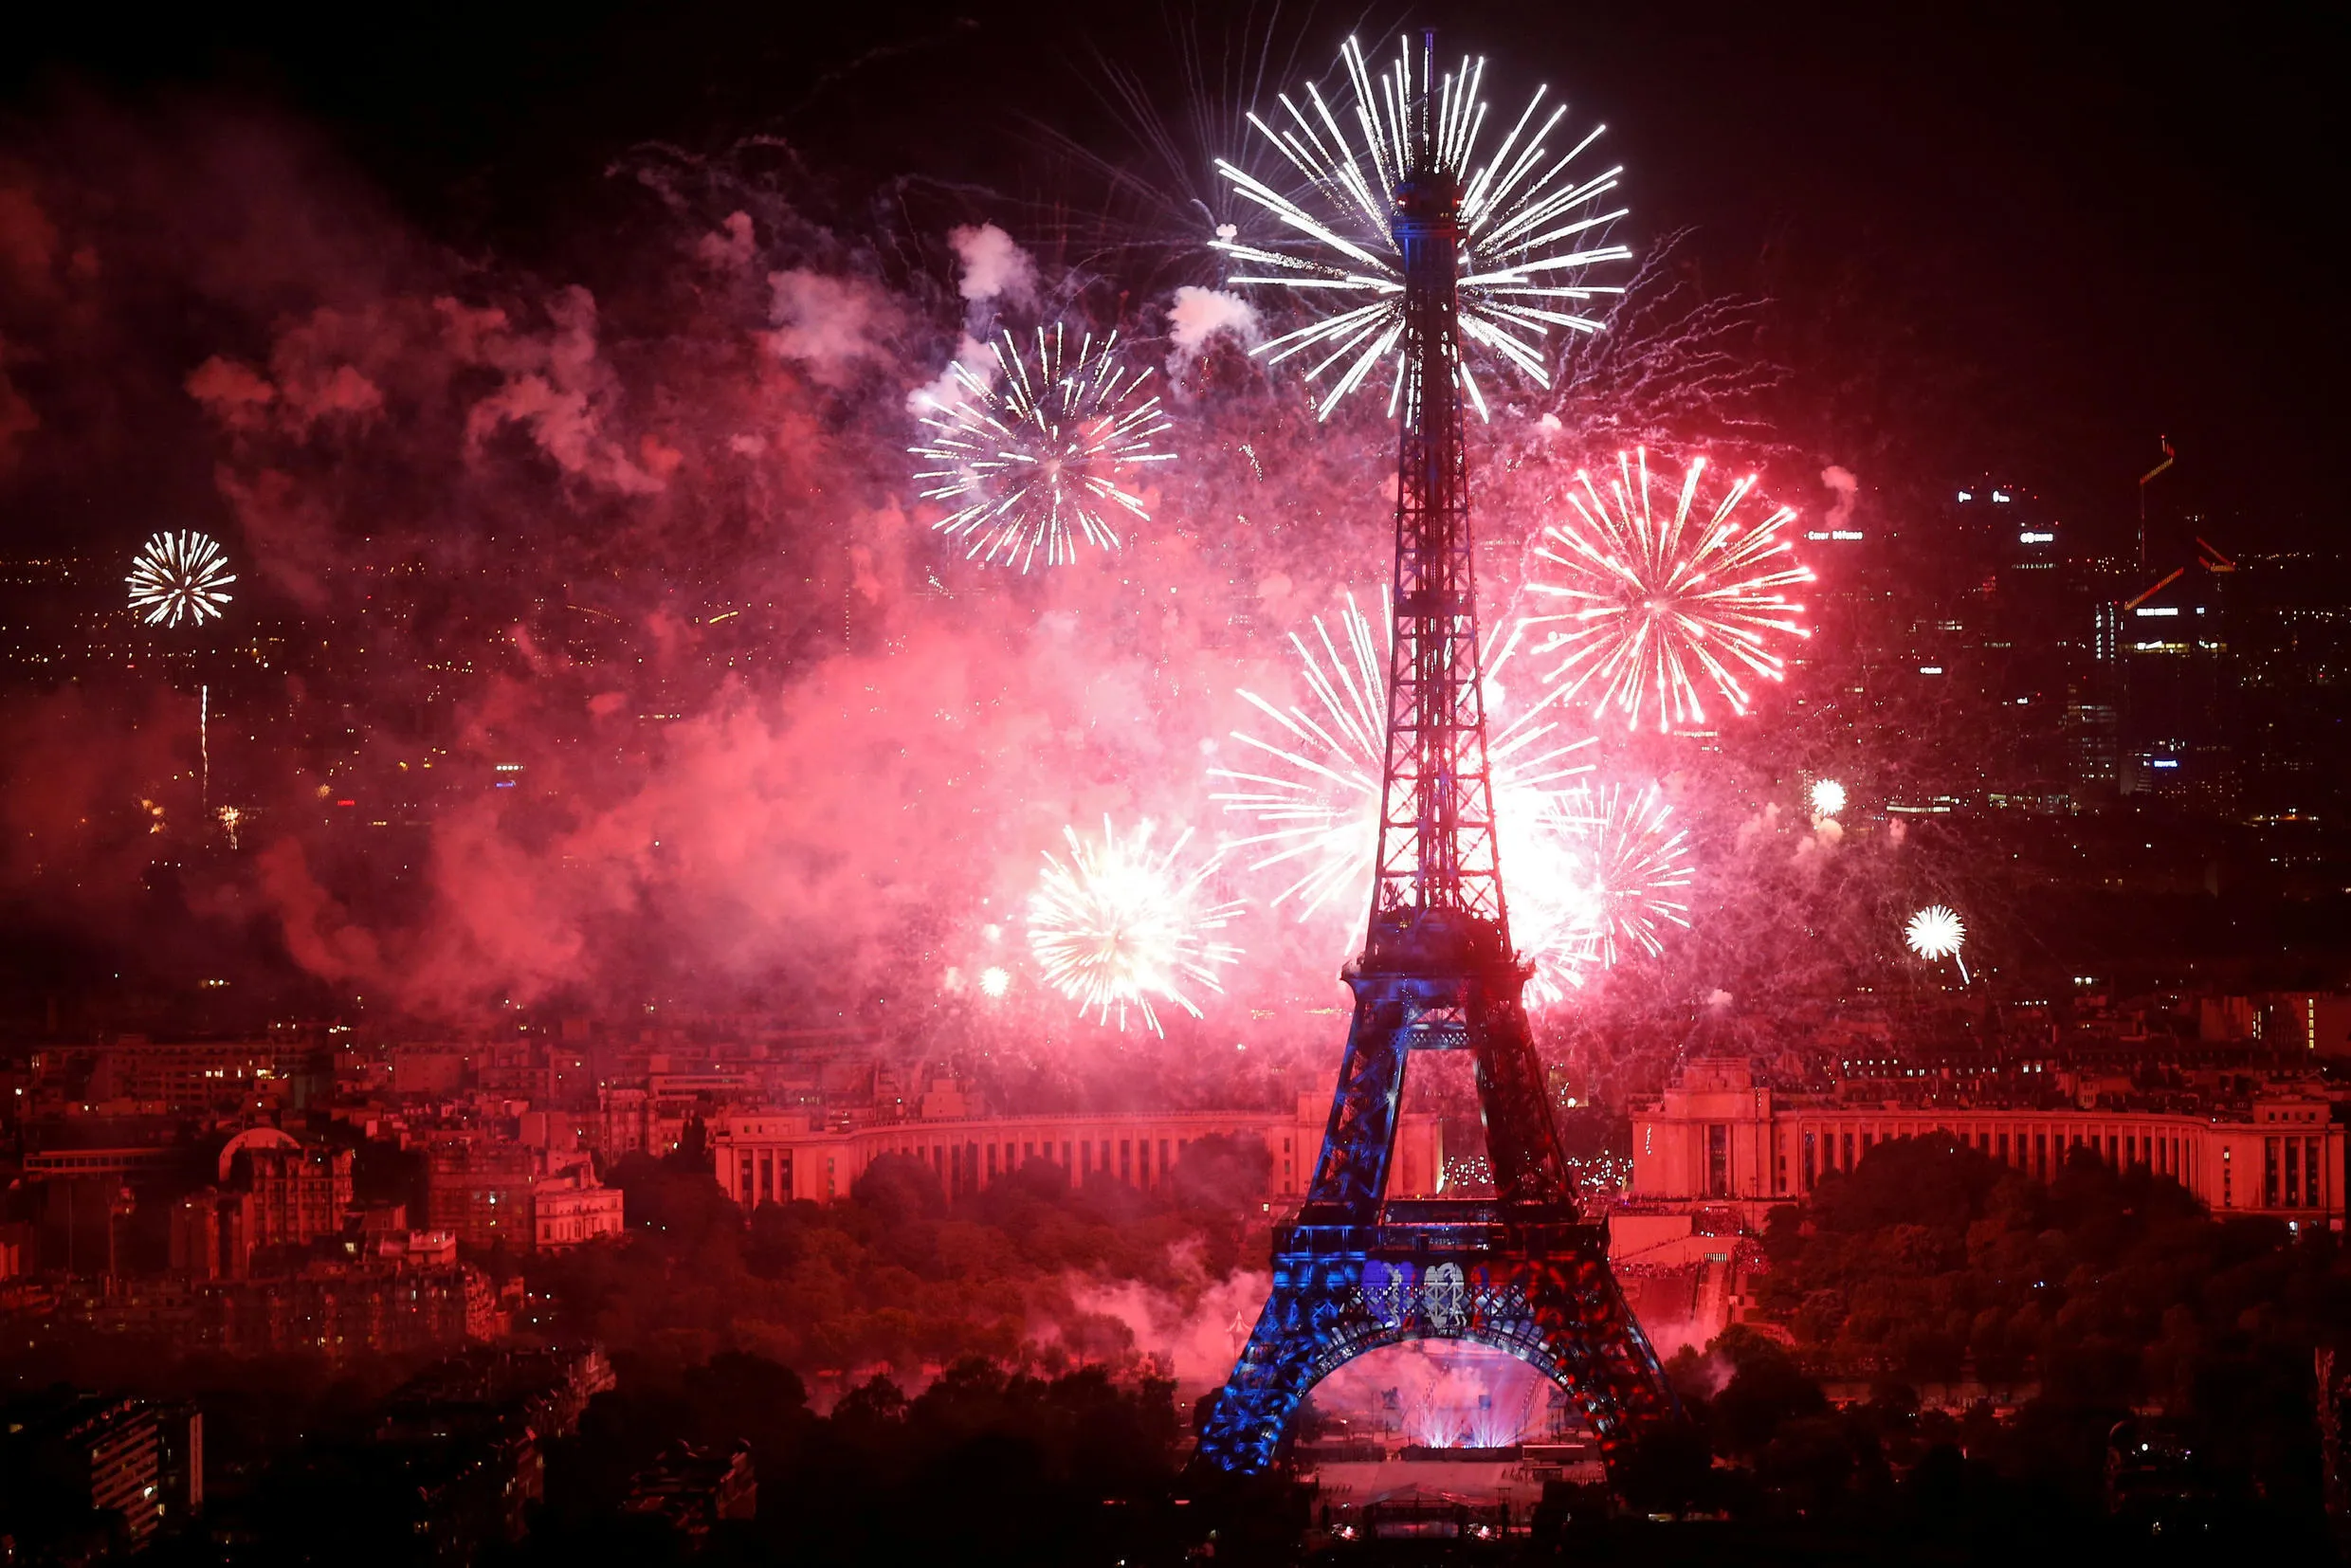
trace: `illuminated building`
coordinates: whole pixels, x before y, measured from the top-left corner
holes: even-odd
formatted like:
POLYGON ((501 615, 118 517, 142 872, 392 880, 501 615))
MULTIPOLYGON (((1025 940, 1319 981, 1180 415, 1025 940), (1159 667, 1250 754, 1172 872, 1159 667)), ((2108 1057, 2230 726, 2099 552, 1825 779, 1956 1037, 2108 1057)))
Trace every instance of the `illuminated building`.
POLYGON ((622 1232, 624 1198, 620 1191, 600 1186, 585 1159, 564 1172, 539 1179, 532 1188, 533 1244, 538 1250, 559 1249, 602 1238, 618 1236, 622 1232))
POLYGON ((703 1449, 683 1440, 665 1449, 652 1464, 633 1477, 622 1505, 624 1513, 659 1520, 689 1541, 699 1541, 720 1522, 754 1519, 757 1513, 756 1473, 748 1445, 739 1443, 727 1449, 703 1449))
POLYGON ((357 1354, 398 1354, 460 1348, 469 1341, 502 1338, 508 1322, 487 1276, 471 1266, 453 1262, 453 1242, 447 1242, 436 1261, 411 1262, 406 1253, 308 1266, 294 1273, 208 1287, 199 1333, 221 1350, 234 1357, 314 1353, 336 1358, 357 1354))
POLYGON ((2263 1034, 2265 1022, 2275 1034, 2277 1044, 2289 1049, 2297 1046, 2314 1055, 2351 1059, 2351 995, 2321 993, 2287 993, 2273 998, 2265 1017, 2247 1005, 2247 1012, 2251 1014, 2252 1033, 2263 1034))
POLYGON ((602 1347, 590 1343, 524 1348, 476 1346, 425 1369, 393 1395, 394 1411, 480 1411, 514 1408, 543 1437, 568 1436, 575 1431, 592 1398, 617 1386, 616 1377, 602 1347))
POLYGON ((2243 811, 2262 831, 2271 864, 2316 866, 2324 849, 2320 841, 2351 805, 2351 576, 2341 557, 2304 554, 2239 556, 2229 583, 2231 652, 2236 667, 2234 701, 2242 757, 2243 811))
POLYGON ((621 1233, 623 1194, 597 1182, 586 1154, 553 1154, 513 1141, 464 1135, 433 1142, 427 1151, 427 1215, 429 1225, 470 1247, 485 1249, 503 1241, 511 1251, 568 1247, 621 1233))
POLYGON ((2242 1116, 2178 1112, 1842 1104, 1820 1097, 1789 1095, 1759 1081, 1743 1062, 1696 1061, 1660 1099, 1632 1111, 1633 1176, 1629 1196, 1633 1202, 1722 1203, 1752 1211, 1807 1196, 1829 1175, 1850 1172, 1878 1142, 1941 1134, 2034 1179, 2049 1179, 2081 1148, 2117 1170, 2138 1167, 2177 1181, 2220 1216, 2259 1213, 2300 1223, 2340 1227, 2345 1215, 2345 1134, 2324 1098, 2283 1092, 2260 1099, 2242 1116))
POLYGON ((164 1448, 155 1410, 140 1399, 59 1392, 9 1406, 0 1426, 0 1467, 8 1470, 9 1492, 29 1483, 53 1491, 88 1511, 118 1513, 131 1551, 141 1549, 154 1535, 168 1510, 161 1467, 164 1448))
MULTIPOLYGON (((826 1131, 807 1113, 737 1111, 712 1128, 717 1177, 729 1197, 744 1205, 844 1196, 868 1165, 883 1155, 904 1155, 931 1169, 951 1197, 983 1190, 1035 1158, 1052 1164, 1080 1185, 1101 1175, 1147 1192, 1160 1189, 1190 1144, 1212 1135, 1262 1140, 1271 1158, 1269 1192, 1277 1199, 1300 1196, 1330 1110, 1321 1096, 1302 1095, 1295 1114, 1246 1111, 985 1117, 966 1116, 958 1095, 939 1118, 826 1131)), ((1444 1168, 1442 1124, 1434 1116, 1409 1112, 1400 1119, 1394 1182, 1401 1194, 1432 1195, 1439 1192, 1444 1168)))
POLYGON ((452 1233, 465 1245, 485 1249, 504 1239, 513 1250, 529 1250, 537 1238, 531 1210, 538 1175, 535 1152, 519 1144, 467 1137, 436 1143, 427 1151, 427 1221, 432 1229, 452 1233))
POLYGON ((1916 621, 1939 629, 1942 643, 1918 651, 1965 688, 1990 718, 1978 761, 1988 806, 2041 811, 2068 811, 2103 807, 2114 793, 2116 705, 2111 563, 2086 553, 2069 527, 2031 489, 2009 481, 1981 479, 1959 488, 1950 510, 1954 527, 1949 556, 1922 577, 1938 585, 1938 602, 1916 621))
POLYGON ((2118 791, 2120 766, 2119 710, 2110 701, 2069 702, 2060 724, 2075 807, 2083 810, 2105 802, 2118 791))
POLYGON ((2231 658, 2228 585, 2235 564, 2208 548, 2191 563, 2175 568, 2119 605, 2118 656, 2123 694, 2119 784, 2123 796, 2144 795, 2218 812, 2233 809, 2238 793, 2234 661, 2231 658))
POLYGON ((667 1056, 654 1057, 643 1080, 624 1083, 607 1082, 597 1088, 597 1117, 591 1135, 593 1148, 608 1164, 633 1151, 661 1156, 677 1149, 686 1124, 699 1115, 706 1119, 718 1108, 760 1103, 769 1096, 750 1070, 705 1065, 700 1069, 673 1070, 667 1056))
POLYGON ((194 1283, 244 1279, 248 1272, 253 1244, 253 1200, 251 1193, 224 1193, 214 1187, 184 1195, 175 1202, 171 1214, 168 1246, 169 1267, 173 1273, 194 1283))
POLYGON ((339 1231, 353 1201, 353 1152, 307 1144, 274 1127, 255 1127, 237 1134, 222 1150, 217 1161, 221 1184, 242 1186, 249 1195, 251 1247, 298 1246, 339 1231))
POLYGON ((285 1091, 301 1065, 301 1053, 270 1041, 157 1042, 129 1035, 98 1050, 87 1097, 94 1102, 127 1101, 175 1112, 199 1111, 224 1104, 240 1104, 285 1091))
POLYGON ((28 1151, 22 1166, 27 1180, 77 1180, 141 1184, 166 1176, 182 1162, 181 1150, 170 1145, 105 1146, 83 1147, 67 1144, 28 1151))

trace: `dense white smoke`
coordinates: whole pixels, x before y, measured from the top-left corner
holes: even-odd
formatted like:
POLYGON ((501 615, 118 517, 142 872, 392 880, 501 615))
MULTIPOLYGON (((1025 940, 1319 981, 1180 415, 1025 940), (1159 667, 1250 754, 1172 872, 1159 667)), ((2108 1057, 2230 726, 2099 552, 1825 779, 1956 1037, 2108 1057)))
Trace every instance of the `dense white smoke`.
POLYGON ((960 370, 982 386, 991 385, 1000 367, 993 348, 966 333, 960 337, 954 357, 936 378, 909 392, 905 401, 906 411, 918 417, 944 408, 968 395, 960 370))
POLYGON ((1248 301, 1230 292, 1190 285, 1177 287, 1167 312, 1169 337, 1173 349, 1167 362, 1168 373, 1179 378, 1195 363, 1212 339, 1221 333, 1230 334, 1247 347, 1258 343, 1262 335, 1256 312, 1248 301))

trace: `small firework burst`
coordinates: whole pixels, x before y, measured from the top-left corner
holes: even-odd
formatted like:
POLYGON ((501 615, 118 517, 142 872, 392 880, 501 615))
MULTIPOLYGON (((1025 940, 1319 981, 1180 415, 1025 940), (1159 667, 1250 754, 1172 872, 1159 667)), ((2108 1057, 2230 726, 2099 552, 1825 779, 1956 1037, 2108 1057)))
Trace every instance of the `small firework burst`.
POLYGON ((228 572, 228 560, 218 541, 195 531, 155 533, 141 548, 126 579, 130 607, 146 624, 177 627, 183 619, 199 626, 209 617, 221 617, 232 596, 226 590, 238 579, 228 572))
POLYGON ((1073 563, 1081 542, 1113 553, 1123 543, 1118 519, 1148 520, 1143 500, 1127 487, 1129 469, 1174 459, 1153 444, 1170 426, 1157 394, 1143 395, 1151 372, 1129 373, 1116 355, 1117 335, 1085 336, 1071 356, 1062 326, 1037 330, 1033 360, 1024 358, 1008 331, 993 347, 1001 383, 977 375, 959 361, 953 367, 957 394, 919 417, 928 435, 912 452, 938 465, 916 473, 925 497, 955 508, 935 528, 966 545, 966 557, 1029 570, 1073 563))
POLYGON ((1810 799, 1814 815, 1825 818, 1836 818, 1847 806, 1848 794, 1845 786, 1835 779, 1822 778, 1814 781, 1810 788, 1810 799))
POLYGON ((1161 848, 1153 847, 1154 825, 1147 821, 1122 839, 1106 817, 1100 841, 1090 841, 1066 827, 1066 860, 1047 852, 1045 871, 1029 906, 1030 948, 1048 983, 1106 1024, 1115 1015, 1121 1030, 1133 1010, 1155 1033, 1164 1033, 1156 1005, 1169 1002, 1198 1018, 1194 990, 1221 991, 1215 971, 1238 958, 1240 949, 1212 936, 1239 914, 1241 903, 1216 900, 1207 884, 1214 861, 1187 862, 1188 830, 1161 848))
POLYGON ((1936 904, 1922 909, 1911 916, 1905 926, 1905 940, 1910 949, 1920 957, 1931 960, 1956 956, 1964 944, 1965 928, 1960 917, 1947 905, 1936 904))
POLYGON ((1946 905, 1933 904, 1921 909, 1910 917, 1904 928, 1905 943, 1915 955, 1931 963, 1948 957, 1958 960, 1963 982, 1967 979, 1962 952, 1966 936, 1964 923, 1957 912, 1946 905))
POLYGON ((1579 470, 1568 499, 1573 517, 1542 530, 1536 555, 1541 564, 1527 592, 1557 609, 1527 616, 1523 625, 1538 637, 1529 655, 1548 665, 1542 674, 1562 702, 1585 706, 1595 718, 1663 730, 1707 722, 1709 702, 1718 696, 1732 715, 1744 716, 1754 703, 1749 681, 1784 679, 1785 662, 1777 648, 1808 634, 1786 590, 1813 579, 1780 532, 1796 515, 1781 506, 1750 526, 1736 515, 1757 483, 1752 475, 1729 487, 1709 510, 1697 500, 1706 460, 1692 460, 1676 492, 1651 472, 1647 451, 1620 453, 1605 495, 1589 473, 1579 470))
POLYGON ((1011 986, 1011 975, 1007 970, 999 966, 991 966, 984 969, 979 975, 978 986, 983 994, 992 999, 1000 999, 1008 994, 1011 986))
MULTIPOLYGON (((1217 169, 1240 197, 1272 215, 1274 233, 1250 240, 1221 231, 1211 244, 1238 265, 1229 283, 1286 290, 1317 317, 1252 351, 1276 363, 1301 355, 1323 417, 1384 364, 1401 390, 1403 263, 1394 236, 1396 189, 1407 178, 1435 177, 1457 193, 1461 228, 1456 282, 1459 330, 1466 345, 1547 387, 1552 379, 1544 347, 1554 327, 1593 335, 1602 329, 1591 304, 1623 290, 1593 280, 1595 271, 1630 259, 1630 248, 1603 238, 1626 210, 1607 206, 1623 171, 1580 162, 1605 129, 1597 126, 1572 142, 1560 130, 1567 110, 1539 88, 1500 143, 1483 143, 1488 106, 1481 98, 1485 64, 1467 59, 1440 76, 1431 48, 1401 41, 1395 61, 1376 76, 1353 38, 1340 52, 1354 101, 1332 106, 1309 82, 1303 105, 1282 94, 1278 127, 1252 113, 1248 119, 1281 154, 1303 183, 1288 193, 1221 159, 1217 169)), ((1467 358, 1459 374, 1482 416, 1487 402, 1467 358)))

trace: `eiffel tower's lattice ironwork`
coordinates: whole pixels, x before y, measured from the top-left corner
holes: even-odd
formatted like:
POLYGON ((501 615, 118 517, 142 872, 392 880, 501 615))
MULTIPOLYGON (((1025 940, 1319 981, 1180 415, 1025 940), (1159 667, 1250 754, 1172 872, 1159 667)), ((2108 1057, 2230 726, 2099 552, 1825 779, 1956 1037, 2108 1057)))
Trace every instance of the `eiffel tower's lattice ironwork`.
POLYGON ((1323 1146, 1300 1213, 1276 1235, 1271 1297, 1201 1431, 1201 1456, 1232 1470, 1256 1471, 1274 1462, 1305 1394, 1336 1366, 1378 1346, 1429 1337, 1476 1340, 1519 1356, 1571 1391, 1613 1467, 1642 1428, 1674 1416, 1673 1396, 1607 1265, 1608 1227, 1581 1217, 1522 1000, 1528 971, 1511 944, 1488 768, 1464 439, 1464 373, 1456 301, 1462 199, 1457 176, 1435 155, 1404 169, 1394 191, 1394 231, 1403 280, 1399 453, 1384 786, 1374 893, 1364 951, 1343 973, 1356 1000, 1323 1146), (1407 1062, 1412 1050, 1467 1050, 1473 1055, 1496 1193, 1492 1201, 1392 1201, 1385 1195, 1407 1062))

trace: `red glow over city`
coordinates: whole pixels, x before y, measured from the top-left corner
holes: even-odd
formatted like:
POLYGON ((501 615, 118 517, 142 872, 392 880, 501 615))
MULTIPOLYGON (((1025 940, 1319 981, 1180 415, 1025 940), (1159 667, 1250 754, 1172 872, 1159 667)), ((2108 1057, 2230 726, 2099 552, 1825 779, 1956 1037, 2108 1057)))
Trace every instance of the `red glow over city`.
POLYGON ((982 5, 760 13, 715 2, 469 20, 27 17, 0 70, 0 1556, 34 1562, 1302 1562, 2021 1558, 2350 1552, 2351 564, 2335 525, 2333 289, 2315 31, 2296 19, 1923 16, 1481 5, 1399 19, 982 5))

